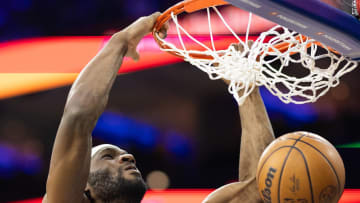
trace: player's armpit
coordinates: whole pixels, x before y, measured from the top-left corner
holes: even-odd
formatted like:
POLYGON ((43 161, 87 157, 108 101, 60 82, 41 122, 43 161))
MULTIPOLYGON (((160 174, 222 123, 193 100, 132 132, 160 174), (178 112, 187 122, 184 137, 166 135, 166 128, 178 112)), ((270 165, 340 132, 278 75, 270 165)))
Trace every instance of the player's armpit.
POLYGON ((258 194, 255 177, 253 178, 243 182, 237 182, 228 184, 221 187, 214 191, 205 198, 202 203, 240 203, 238 202, 245 203, 261 203, 262 201, 259 194, 258 194))

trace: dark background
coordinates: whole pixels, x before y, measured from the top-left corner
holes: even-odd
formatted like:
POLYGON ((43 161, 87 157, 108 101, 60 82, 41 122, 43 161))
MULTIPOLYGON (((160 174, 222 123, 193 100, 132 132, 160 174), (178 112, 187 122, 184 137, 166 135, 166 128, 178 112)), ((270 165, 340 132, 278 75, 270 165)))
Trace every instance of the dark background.
MULTIPOLYGON (((236 102, 228 92, 226 85, 219 81, 210 81, 208 76, 185 62, 174 65, 119 76, 111 93, 107 109, 94 132, 94 144, 109 143, 117 144, 134 154, 144 177, 153 170, 162 170, 170 177, 170 188, 216 188, 236 179, 241 129, 236 102)), ((43 196, 45 187, 52 146, 70 86, 0 101, 0 202, 43 196)), ((163 11, 178 1, 170 0, 137 0, 133 1, 121 0, 74 0, 70 1, 64 0, 43 1, 37 0, 13 0, 0 2, 0 41, 6 41, 33 37, 56 36, 106 35, 124 27, 139 17, 157 11, 163 11)), ((360 117, 358 69, 343 77, 341 84, 314 104, 300 105, 283 104, 275 97, 271 96, 267 90, 261 89, 276 136, 293 131, 302 130, 310 131, 323 136, 336 146, 360 142, 358 134, 360 117)), ((338 148, 346 168, 346 188, 360 188, 358 172, 360 168, 358 160, 360 150, 355 146, 348 148, 338 148)))

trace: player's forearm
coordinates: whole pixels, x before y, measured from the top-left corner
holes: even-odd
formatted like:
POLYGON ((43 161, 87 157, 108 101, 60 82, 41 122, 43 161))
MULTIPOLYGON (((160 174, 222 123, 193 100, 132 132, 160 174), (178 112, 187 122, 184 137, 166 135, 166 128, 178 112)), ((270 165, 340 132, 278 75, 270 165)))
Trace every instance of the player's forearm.
POLYGON ((239 107, 240 117, 241 119, 242 133, 258 134, 262 134, 265 133, 273 135, 273 131, 267 112, 262 99, 258 88, 256 88, 246 99, 242 106, 239 107))
POLYGON ((69 112, 77 114, 84 114, 87 116, 94 116, 96 117, 100 115, 104 109, 107 102, 108 96, 123 60, 123 58, 127 50, 127 46, 126 33, 120 32, 112 36, 108 43, 86 66, 81 72, 70 90, 65 108, 65 113, 69 112))
POLYGON ((255 178, 257 165, 260 157, 262 153, 266 146, 272 142, 274 138, 273 131, 272 127, 260 94, 257 87, 248 97, 240 108, 240 112, 242 131, 239 164, 239 181, 248 181, 255 178))

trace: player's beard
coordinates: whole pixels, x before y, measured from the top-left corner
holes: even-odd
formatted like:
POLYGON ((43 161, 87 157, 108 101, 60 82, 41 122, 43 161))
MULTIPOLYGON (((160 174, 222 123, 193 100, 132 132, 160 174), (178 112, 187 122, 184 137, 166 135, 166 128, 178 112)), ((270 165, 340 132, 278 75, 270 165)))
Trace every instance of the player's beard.
POLYGON ((141 176, 135 178, 131 180, 125 179, 123 176, 123 171, 121 170, 118 171, 117 177, 111 176, 109 169, 105 169, 90 173, 88 181, 89 185, 93 188, 94 196, 104 202, 112 202, 121 201, 131 203, 140 203, 147 189, 146 183, 144 181, 141 176))

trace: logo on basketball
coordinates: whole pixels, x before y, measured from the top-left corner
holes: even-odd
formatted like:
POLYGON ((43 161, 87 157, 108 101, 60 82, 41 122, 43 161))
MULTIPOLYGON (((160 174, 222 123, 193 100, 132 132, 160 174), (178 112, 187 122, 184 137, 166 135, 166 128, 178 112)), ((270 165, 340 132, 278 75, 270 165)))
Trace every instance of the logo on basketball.
POLYGON ((267 147, 261 157, 258 166, 257 175, 258 187, 260 195, 265 203, 329 203, 333 203, 338 202, 342 194, 345 182, 345 171, 342 160, 335 147, 330 144, 327 140, 315 134, 301 131, 287 134, 278 138, 267 147))
POLYGON ((291 187, 289 188, 291 192, 295 193, 295 192, 299 191, 300 185, 300 181, 295 175, 295 174, 289 178, 291 183, 291 187))
POLYGON ((336 196, 337 193, 336 188, 335 186, 330 185, 326 187, 321 191, 319 199, 320 201, 320 203, 327 203, 333 201, 336 196))
POLYGON ((297 199, 285 198, 284 201, 284 203, 308 203, 308 200, 306 199, 297 199))
POLYGON ((270 167, 267 174, 265 181, 265 185, 266 187, 261 192, 264 198, 265 203, 271 203, 271 191, 272 181, 277 170, 271 167, 270 167))

